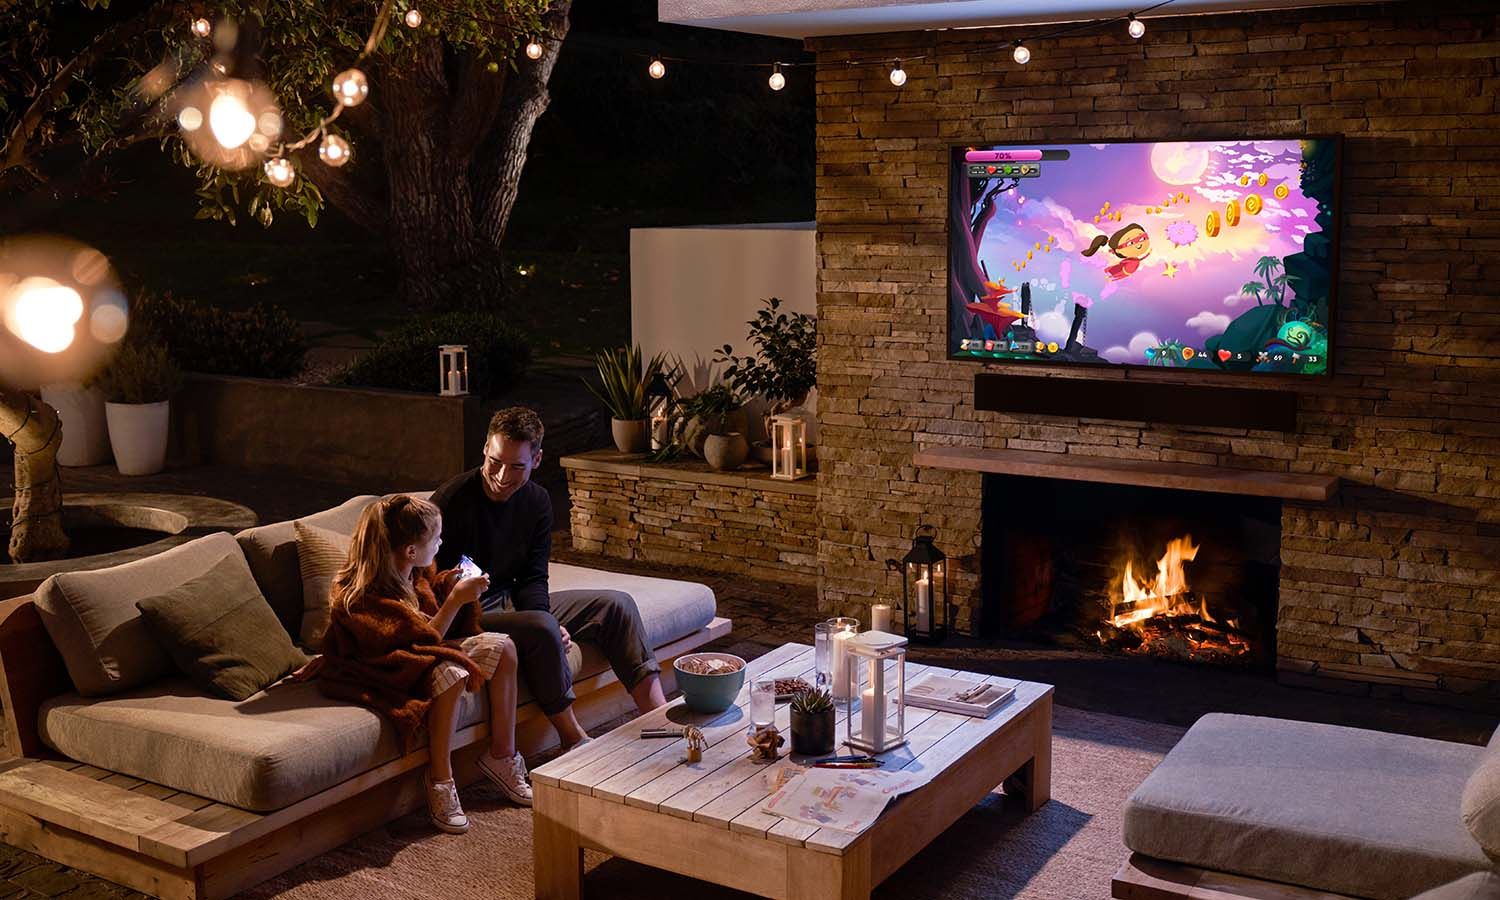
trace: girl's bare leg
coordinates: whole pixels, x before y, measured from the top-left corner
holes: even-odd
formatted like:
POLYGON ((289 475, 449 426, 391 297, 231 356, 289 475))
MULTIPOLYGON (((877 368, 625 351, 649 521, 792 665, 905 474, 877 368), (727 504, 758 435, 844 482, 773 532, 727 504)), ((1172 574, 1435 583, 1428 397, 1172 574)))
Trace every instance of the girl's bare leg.
POLYGON ((502 656, 494 674, 487 683, 490 712, 490 755, 501 760, 508 759, 516 753, 515 729, 517 706, 518 656, 515 643, 506 637, 502 644, 502 656))
POLYGON ((446 691, 434 698, 429 707, 427 718, 430 740, 430 773, 433 781, 445 781, 453 778, 451 759, 451 747, 456 724, 458 701, 465 687, 464 681, 460 680, 446 691))

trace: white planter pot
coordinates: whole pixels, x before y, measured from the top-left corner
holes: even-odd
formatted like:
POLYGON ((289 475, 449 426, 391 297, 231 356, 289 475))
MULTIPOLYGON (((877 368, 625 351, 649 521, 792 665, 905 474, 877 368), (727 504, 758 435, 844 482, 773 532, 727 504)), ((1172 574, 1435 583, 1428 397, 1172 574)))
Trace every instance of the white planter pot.
POLYGON ((160 472, 165 464, 169 430, 169 400, 150 404, 128 404, 106 403, 109 437, 118 470, 122 475, 145 475, 160 472))
POLYGON ((65 466, 89 466, 103 464, 110 459, 110 446, 103 394, 94 388, 81 389, 76 383, 47 385, 41 388, 41 399, 57 411, 62 425, 62 441, 56 457, 58 464, 65 466))

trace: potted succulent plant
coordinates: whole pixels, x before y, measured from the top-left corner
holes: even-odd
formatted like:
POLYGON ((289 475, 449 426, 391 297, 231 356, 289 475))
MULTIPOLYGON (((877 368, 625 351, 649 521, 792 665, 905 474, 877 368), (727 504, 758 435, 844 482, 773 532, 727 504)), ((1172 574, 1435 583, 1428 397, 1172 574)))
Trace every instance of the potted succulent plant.
POLYGON ((832 752, 835 742, 835 709, 830 693, 825 690, 812 689, 799 692, 793 698, 790 705, 792 741, 792 751, 797 754, 820 755, 832 752))
POLYGON ((146 339, 126 340, 110 364, 99 376, 98 387, 104 397, 110 444, 119 472, 124 475, 154 474, 164 468, 168 441, 170 398, 181 386, 181 374, 162 344, 146 339))
POLYGON ((729 470, 738 468, 747 458, 749 450, 743 400, 730 386, 721 383, 679 403, 680 415, 685 416, 684 438, 688 448, 705 459, 715 470, 729 470))
POLYGON ((606 406, 612 417, 612 435, 617 449, 625 453, 643 453, 650 448, 647 388, 655 378, 663 374, 666 364, 666 354, 658 354, 643 364, 642 352, 639 345, 596 352, 595 360, 600 382, 598 388, 585 378, 585 386, 606 406))
MULTIPOLYGON (((733 356, 731 344, 721 348, 714 362, 729 363, 724 372, 724 379, 742 394, 763 396, 769 403, 764 415, 765 431, 769 438, 771 418, 803 405, 816 382, 816 318, 810 314, 782 312, 780 298, 773 297, 764 301, 765 307, 749 323, 748 338, 756 349, 752 356, 733 356)), ((770 462, 770 443, 758 442, 752 450, 762 462, 770 462)))

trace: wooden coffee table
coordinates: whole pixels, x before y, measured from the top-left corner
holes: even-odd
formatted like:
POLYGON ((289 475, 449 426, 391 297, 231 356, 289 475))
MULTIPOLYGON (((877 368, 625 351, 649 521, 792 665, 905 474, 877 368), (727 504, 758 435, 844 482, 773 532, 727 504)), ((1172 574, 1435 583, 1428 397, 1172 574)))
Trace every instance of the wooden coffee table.
MULTIPOLYGON (((930 669, 964 679, 1016 685, 1016 697, 986 719, 908 708, 906 722, 909 745, 883 755, 887 767, 931 772, 930 783, 892 802, 874 825, 858 835, 806 825, 760 812, 778 770, 798 763, 789 757, 770 764, 751 761, 746 740, 749 682, 756 677, 801 677, 812 681, 813 649, 807 645, 786 644, 749 663, 746 682, 735 707, 717 716, 694 714, 677 701, 635 720, 534 771, 536 897, 551 900, 581 897, 583 849, 590 848, 707 881, 774 898, 862 898, 1002 782, 1033 811, 1050 799, 1052 686, 907 663, 908 680, 930 669), (642 727, 699 724, 710 744, 700 763, 687 764, 684 740, 639 739, 642 727)), ((776 724, 787 734, 790 707, 780 704, 776 724)))

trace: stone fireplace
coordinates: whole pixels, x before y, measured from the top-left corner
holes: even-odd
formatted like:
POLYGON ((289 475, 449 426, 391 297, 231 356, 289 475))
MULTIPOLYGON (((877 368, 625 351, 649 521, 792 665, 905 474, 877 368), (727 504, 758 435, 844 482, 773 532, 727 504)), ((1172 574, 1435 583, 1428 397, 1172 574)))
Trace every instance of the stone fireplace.
POLYGON ((1280 561, 1280 499, 1274 498, 988 474, 982 477, 979 633, 984 636, 1031 640, 1184 661, 1270 668, 1275 658, 1275 627, 1280 561))
MULTIPOLYGON (((1496 210, 1500 210, 1500 115, 1490 97, 1496 76, 1493 8, 1476 0, 1440 0, 1419 6, 1383 4, 1153 19, 1149 42, 1093 32, 1042 41, 1025 67, 999 51, 1022 30, 982 29, 812 39, 817 54, 820 458, 817 549, 821 605, 859 616, 890 589, 882 561, 904 553, 918 524, 932 524, 953 566, 958 629, 985 632, 985 568, 996 548, 984 525, 984 471, 924 464, 923 455, 937 450, 1034 455, 1075 462, 1205 466, 1222 472, 1337 478, 1338 494, 1325 499, 1279 498, 1272 653, 1279 678, 1447 702, 1492 703, 1500 698, 1500 326, 1496 318, 1496 210), (982 411, 974 407, 975 363, 946 359, 947 160, 952 145, 1030 141, 1178 140, 1231 135, 1344 135, 1341 238, 1331 379, 1299 387, 1296 429, 1288 432, 982 411), (910 80, 895 90, 880 65, 847 65, 900 57, 910 80)), ((1169 383, 1171 372, 1027 368, 1027 375, 1169 383)), ((1153 551, 1142 548, 1139 565, 1154 565, 1153 551)))

